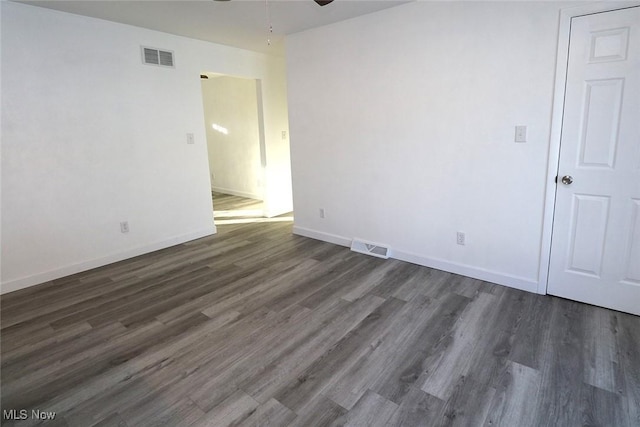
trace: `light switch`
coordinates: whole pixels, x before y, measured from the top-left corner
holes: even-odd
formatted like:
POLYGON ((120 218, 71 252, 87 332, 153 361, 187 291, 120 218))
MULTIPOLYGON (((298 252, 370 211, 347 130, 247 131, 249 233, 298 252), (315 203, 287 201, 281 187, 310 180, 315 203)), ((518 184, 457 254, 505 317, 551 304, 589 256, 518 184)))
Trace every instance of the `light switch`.
POLYGON ((527 127, 522 125, 520 125, 515 127, 515 142, 519 143, 523 143, 526 142, 526 137, 527 127))
POLYGON ((187 144, 194 144, 195 140, 194 139, 194 134, 192 133, 187 133, 187 144))

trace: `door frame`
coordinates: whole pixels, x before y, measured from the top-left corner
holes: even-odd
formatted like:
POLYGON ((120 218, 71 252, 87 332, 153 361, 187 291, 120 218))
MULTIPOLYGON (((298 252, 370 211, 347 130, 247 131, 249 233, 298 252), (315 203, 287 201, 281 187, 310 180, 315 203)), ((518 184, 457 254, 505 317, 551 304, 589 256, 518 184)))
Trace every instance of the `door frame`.
MULTIPOLYGON (((268 207, 270 206, 268 198, 267 167, 266 142, 263 91, 263 83, 261 78, 248 77, 212 71, 204 71, 199 74, 206 74, 254 81, 256 86, 256 103, 257 107, 256 114, 256 119, 258 127, 258 141, 261 167, 260 172, 260 180, 261 184, 260 191, 260 195, 263 206, 262 213, 262 217, 269 217, 269 211, 268 207)), ((206 147, 207 155, 207 163, 210 177, 212 170, 210 162, 209 144, 207 139, 206 147)), ((201 89, 203 103, 205 102, 203 90, 201 89)), ((212 210, 215 212, 215 205, 212 210)), ((205 138, 207 130, 205 128, 205 138)), ((205 127, 208 125, 205 122, 205 127)), ((209 186, 212 186, 210 181, 209 186)))
POLYGON ((547 294, 548 287, 554 215, 555 211, 556 185, 555 179, 558 173, 559 164, 564 107, 565 90, 568 68, 569 45, 571 25, 571 19, 575 17, 623 9, 640 6, 640 1, 614 1, 616 2, 597 3, 566 8, 560 11, 556 66, 552 111, 548 161, 547 180, 545 195, 542 239, 541 246, 539 277, 537 290, 538 294, 547 294))

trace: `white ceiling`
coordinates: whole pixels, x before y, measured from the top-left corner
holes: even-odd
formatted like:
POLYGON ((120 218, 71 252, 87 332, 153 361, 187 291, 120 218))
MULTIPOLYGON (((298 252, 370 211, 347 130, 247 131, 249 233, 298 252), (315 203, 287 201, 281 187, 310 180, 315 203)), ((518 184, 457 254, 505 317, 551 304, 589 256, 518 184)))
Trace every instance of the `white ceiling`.
POLYGON ((318 6, 313 0, 239 0, 225 1, 203 0, 172 0, 168 1, 144 0, 140 1, 98 0, 66 0, 62 1, 40 0, 18 0, 24 3, 56 10, 103 19, 207 41, 267 53, 282 54, 284 35, 344 20, 402 4, 414 0, 336 0, 332 3, 323 7, 318 6), (269 34, 269 22, 273 29, 273 34, 269 34), (271 45, 267 44, 267 39, 271 39, 271 45))

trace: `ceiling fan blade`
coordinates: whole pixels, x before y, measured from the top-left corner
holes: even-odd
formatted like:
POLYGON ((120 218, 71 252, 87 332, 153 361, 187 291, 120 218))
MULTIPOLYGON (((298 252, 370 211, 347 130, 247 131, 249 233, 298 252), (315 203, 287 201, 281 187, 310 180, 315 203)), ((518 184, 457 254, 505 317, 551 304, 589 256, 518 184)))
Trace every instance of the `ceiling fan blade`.
MULTIPOLYGON (((314 0, 318 5, 323 6, 330 4, 334 0, 314 0)), ((217 1, 230 1, 228 0, 214 0, 217 1)))

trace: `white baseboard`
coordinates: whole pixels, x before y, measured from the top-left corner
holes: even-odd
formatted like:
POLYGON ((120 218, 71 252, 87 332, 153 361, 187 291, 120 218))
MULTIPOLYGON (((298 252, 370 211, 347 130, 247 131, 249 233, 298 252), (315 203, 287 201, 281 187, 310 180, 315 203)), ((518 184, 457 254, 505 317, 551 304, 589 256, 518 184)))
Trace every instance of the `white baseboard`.
MULTIPOLYGON (((440 270, 497 284, 530 292, 534 293, 538 293, 538 281, 467 265, 434 258, 426 257, 408 252, 391 248, 390 257, 399 260, 440 270)), ((352 239, 328 233, 318 231, 298 226, 293 226, 293 233, 299 235, 343 246, 350 247, 352 239)))
POLYGON ((264 214, 265 217, 270 218, 281 215, 291 213, 293 212, 293 207, 290 205, 281 206, 277 206, 275 209, 267 204, 266 202, 265 204, 265 208, 269 207, 267 208, 269 209, 265 209, 264 214))
POLYGON ((103 257, 74 264, 25 277, 4 282, 0 286, 0 294, 4 294, 64 277, 81 272, 145 254, 162 249, 211 235, 216 234, 217 230, 214 224, 212 227, 207 229, 185 234, 150 244, 103 257))
POLYGON ((391 253, 393 258, 404 261, 473 278, 534 293, 538 292, 538 283, 534 280, 467 265, 452 262, 435 258, 425 257, 403 251, 393 250, 391 253))
POLYGON ((294 225, 293 228, 293 234, 311 238, 342 246, 350 247, 352 239, 333 234, 318 231, 294 225))
POLYGON ((230 189, 218 187, 213 186, 215 187, 212 187, 212 191, 221 193, 226 194, 258 200, 262 200, 263 198, 261 195, 254 193, 245 192, 237 190, 230 189))

